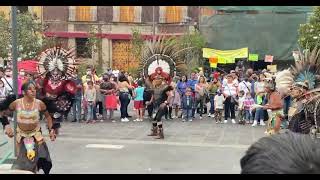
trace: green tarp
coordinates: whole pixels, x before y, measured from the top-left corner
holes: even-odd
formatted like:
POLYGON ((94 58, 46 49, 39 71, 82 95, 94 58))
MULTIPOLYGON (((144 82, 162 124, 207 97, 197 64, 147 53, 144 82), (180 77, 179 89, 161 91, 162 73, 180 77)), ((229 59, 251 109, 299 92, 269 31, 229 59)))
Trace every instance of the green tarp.
POLYGON ((215 10, 224 10, 229 11, 227 10, 236 11, 246 11, 251 10, 259 11, 263 11, 282 12, 308 12, 312 11, 312 7, 314 6, 207 6, 215 10))
MULTIPOLYGON (((260 13, 256 14, 238 13, 226 13, 222 14, 218 14, 202 19, 200 29, 201 32, 207 40, 208 44, 208 48, 211 48, 223 50, 228 50, 237 49, 245 47, 249 47, 249 53, 259 54, 259 59, 264 58, 266 54, 273 55, 275 60, 293 60, 292 51, 298 49, 298 45, 297 41, 298 37, 298 31, 299 25, 307 22, 307 13, 260 13)), ((246 6, 251 8, 250 6, 246 6)))

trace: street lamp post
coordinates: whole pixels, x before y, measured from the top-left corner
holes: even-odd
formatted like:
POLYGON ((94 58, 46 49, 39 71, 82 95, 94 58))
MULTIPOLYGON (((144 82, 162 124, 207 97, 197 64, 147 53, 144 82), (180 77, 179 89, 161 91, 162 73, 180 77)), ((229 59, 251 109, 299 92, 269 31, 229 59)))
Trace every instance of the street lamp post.
MULTIPOLYGON (((13 90, 16 96, 17 99, 18 97, 18 80, 17 60, 18 56, 17 47, 17 7, 15 6, 11 6, 11 11, 12 19, 11 17, 12 24, 11 22, 12 28, 11 28, 12 46, 12 56, 13 74, 13 90)), ((16 156, 16 154, 17 150, 15 145, 16 139, 16 134, 17 122, 16 113, 14 113, 14 152, 14 156, 16 156)))

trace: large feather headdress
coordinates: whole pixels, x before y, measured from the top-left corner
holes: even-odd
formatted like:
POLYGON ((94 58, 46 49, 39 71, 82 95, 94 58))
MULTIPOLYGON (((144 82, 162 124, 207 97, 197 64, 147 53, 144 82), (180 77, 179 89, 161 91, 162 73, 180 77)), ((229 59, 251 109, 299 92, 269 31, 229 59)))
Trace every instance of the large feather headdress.
POLYGON ((39 57, 38 56, 39 61, 38 66, 39 72, 42 76, 43 75, 54 70, 56 68, 64 74, 64 75, 69 76, 75 69, 76 65, 80 64, 78 63, 80 62, 76 62, 75 55, 75 51, 73 48, 68 50, 64 49, 60 47, 54 47, 48 49, 41 53, 39 57))
POLYGON ((152 41, 147 42, 142 54, 142 60, 140 64, 140 72, 143 72, 143 75, 146 77, 150 75, 155 72, 156 67, 161 67, 163 70, 163 72, 169 73, 172 78, 173 76, 176 71, 177 75, 186 73, 187 69, 187 67, 183 60, 183 56, 182 52, 186 49, 180 49, 179 45, 176 43, 171 39, 167 39, 166 40, 164 36, 162 36, 157 39, 154 38, 152 41))
POLYGON ((316 93, 316 94, 320 92, 320 75, 319 77, 320 71, 320 63, 319 56, 320 50, 316 47, 311 51, 299 52, 299 60, 295 62, 295 65, 291 67, 291 69, 284 70, 277 73, 275 81, 276 83, 276 88, 280 91, 286 91, 290 88, 295 85, 298 85, 302 87, 306 87, 310 93, 316 93))

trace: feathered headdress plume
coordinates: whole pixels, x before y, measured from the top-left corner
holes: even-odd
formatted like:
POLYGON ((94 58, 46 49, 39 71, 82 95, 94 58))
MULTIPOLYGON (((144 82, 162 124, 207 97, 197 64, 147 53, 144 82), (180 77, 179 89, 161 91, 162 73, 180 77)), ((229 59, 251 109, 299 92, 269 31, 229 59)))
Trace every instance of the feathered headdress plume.
POLYGON ((75 56, 75 52, 74 48, 67 50, 60 47, 54 47, 48 49, 41 53, 39 57, 38 56, 39 61, 38 66, 39 72, 42 76, 48 72, 53 71, 56 67, 59 71, 63 72, 64 75, 68 76, 72 75, 71 74, 75 69, 76 65, 79 65, 80 61, 76 60, 75 56))
POLYGON ((142 54, 142 60, 140 64, 140 72, 144 72, 143 73, 145 77, 149 75, 154 72, 157 67, 162 67, 163 71, 169 74, 173 77, 176 70, 177 75, 183 74, 187 72, 187 67, 183 59, 183 54, 182 52, 187 49, 181 49, 178 44, 171 39, 165 39, 165 36, 162 36, 157 39, 154 38, 152 41, 148 41, 142 54))
POLYGON ((319 57, 320 49, 317 48, 319 47, 315 47, 312 51, 299 52, 299 60, 295 62, 295 65, 291 67, 291 69, 284 70, 277 73, 275 81, 276 83, 276 88, 279 90, 287 90, 293 86, 299 86, 308 89, 308 94, 313 93, 311 94, 315 95, 320 93, 320 62, 319 57))

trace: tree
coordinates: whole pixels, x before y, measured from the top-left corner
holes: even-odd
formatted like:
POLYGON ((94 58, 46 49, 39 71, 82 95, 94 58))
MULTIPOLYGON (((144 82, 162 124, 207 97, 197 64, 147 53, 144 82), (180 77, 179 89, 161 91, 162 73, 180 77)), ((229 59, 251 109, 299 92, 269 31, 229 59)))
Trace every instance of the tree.
POLYGON ((132 46, 131 51, 135 59, 140 59, 141 57, 142 51, 144 47, 145 43, 140 31, 138 30, 140 29, 133 28, 132 31, 132 41, 131 39, 132 46))
POLYGON ((320 39, 320 6, 315 6, 312 15, 310 16, 309 21, 305 24, 301 24, 298 31, 299 35, 299 37, 298 42, 301 48, 306 49, 313 49, 319 41, 320 39))
POLYGON ((0 57, 8 59, 7 58, 8 56, 10 51, 11 45, 10 41, 11 39, 10 35, 9 22, 6 18, 4 13, 2 11, 0 14, 0 42, 1 40, 0 47, 0 57))
POLYGON ((205 39, 198 30, 194 30, 194 31, 190 33, 185 33, 182 37, 176 38, 175 42, 179 44, 181 48, 179 49, 183 49, 187 48, 184 53, 185 55, 185 62, 190 71, 192 71, 192 67, 197 66, 201 66, 203 61, 202 60, 202 48, 205 48, 206 44, 206 40, 205 39))
MULTIPOLYGON (((88 47, 92 47, 91 48, 94 53, 94 54, 98 54, 98 67, 95 67, 97 73, 101 73, 103 72, 103 68, 102 51, 102 38, 98 36, 99 34, 99 28, 95 26, 91 26, 89 32, 88 42, 87 43, 88 47)), ((94 59, 93 56, 92 58, 94 59)))
MULTIPOLYGON (((22 59, 32 59, 36 57, 43 49, 43 44, 50 44, 54 39, 48 39, 43 36, 44 28, 43 26, 36 16, 28 12, 24 13, 17 13, 17 35, 18 53, 18 57, 22 59)), ((6 18, 4 13, 0 13, 0 55, 4 59, 8 59, 11 55, 11 46, 12 48, 11 41, 11 24, 10 20, 6 18)))
MULTIPOLYGON (((132 31, 131 50, 131 54, 132 54, 134 59, 136 59, 140 60, 141 58, 142 53, 145 46, 145 42, 139 29, 135 28, 132 28, 131 31, 132 31)), ((128 72, 132 74, 135 77, 139 77, 139 67, 138 67, 132 66, 134 67, 129 67, 128 72)), ((140 64, 140 61, 139 62, 140 64)))

